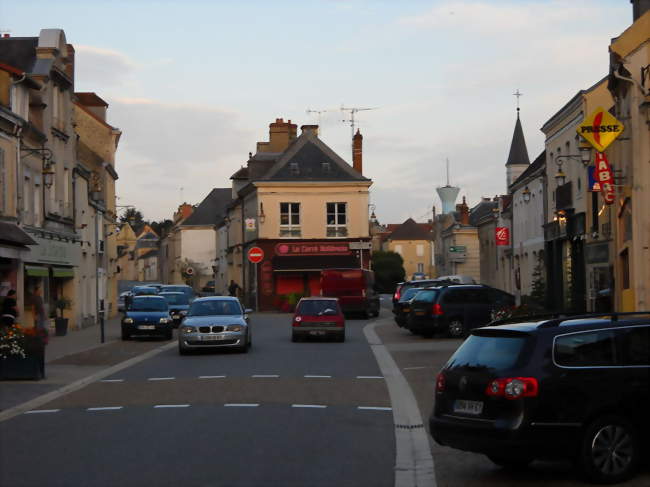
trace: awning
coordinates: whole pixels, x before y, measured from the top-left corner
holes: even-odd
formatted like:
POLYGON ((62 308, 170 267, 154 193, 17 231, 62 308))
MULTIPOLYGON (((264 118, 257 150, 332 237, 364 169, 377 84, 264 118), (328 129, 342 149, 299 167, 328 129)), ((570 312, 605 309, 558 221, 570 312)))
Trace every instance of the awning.
POLYGON ((49 275, 49 269, 45 267, 35 266, 27 266, 26 264, 25 269, 25 274, 29 276, 36 277, 48 277, 49 275))
POLYGON ((6 244, 19 247, 24 247, 28 245, 36 245, 37 243, 22 229, 14 223, 0 221, 0 243, 6 244))
POLYGON ((74 269, 72 268, 53 267, 52 270, 52 276, 56 278, 70 278, 74 277, 74 269))
POLYGON ((275 256, 272 258, 273 272, 284 272, 301 271, 305 272, 310 271, 319 272, 324 269, 341 268, 360 268, 359 259, 354 255, 325 255, 323 256, 275 256))

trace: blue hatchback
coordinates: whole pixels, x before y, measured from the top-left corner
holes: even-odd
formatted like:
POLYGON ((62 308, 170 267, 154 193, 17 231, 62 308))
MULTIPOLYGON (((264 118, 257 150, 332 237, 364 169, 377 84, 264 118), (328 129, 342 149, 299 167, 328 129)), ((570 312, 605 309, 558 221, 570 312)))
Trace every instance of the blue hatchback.
POLYGON ((167 300, 161 296, 135 296, 122 319, 121 328, 122 340, 128 340, 133 336, 160 336, 166 339, 172 339, 173 333, 173 321, 170 315, 167 300))

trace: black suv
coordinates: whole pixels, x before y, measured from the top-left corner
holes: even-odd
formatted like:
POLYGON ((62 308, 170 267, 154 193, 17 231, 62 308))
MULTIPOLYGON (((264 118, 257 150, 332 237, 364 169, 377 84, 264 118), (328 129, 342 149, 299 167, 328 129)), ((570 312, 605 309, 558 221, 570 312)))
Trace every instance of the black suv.
POLYGON ((420 288, 438 286, 451 283, 450 281, 437 279, 422 279, 418 280, 413 280, 409 281, 401 282, 397 284, 395 292, 392 299, 394 305, 400 300, 404 292, 412 288, 420 288))
POLYGON ((577 317, 476 328, 449 360, 437 377, 434 408, 429 421, 431 435, 439 444, 487 455, 494 462, 502 466, 521 467, 538 458, 573 458, 590 480, 602 483, 615 483, 631 477, 640 462, 650 429, 648 406, 650 402, 650 312, 577 317))
POLYGON ((490 322, 494 311, 513 308, 515 304, 514 296, 498 289, 483 285, 451 285, 423 289, 410 301, 410 309, 406 322, 406 327, 414 333, 430 336, 437 332, 445 332, 452 337, 465 337, 469 330, 485 325, 490 322))

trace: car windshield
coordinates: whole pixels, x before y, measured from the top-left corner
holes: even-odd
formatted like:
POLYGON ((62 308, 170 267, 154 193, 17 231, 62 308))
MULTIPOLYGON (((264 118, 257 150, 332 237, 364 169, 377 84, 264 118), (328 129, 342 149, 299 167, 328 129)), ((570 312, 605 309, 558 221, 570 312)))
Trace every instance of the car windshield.
POLYGON ((471 335, 458 349, 450 359, 447 364, 447 368, 475 368, 484 369, 496 372, 506 370, 511 368, 516 364, 520 357, 527 337, 526 335, 516 336, 483 336, 471 335))
POLYGON ((163 288, 163 292, 180 292, 188 295, 193 294, 193 293, 192 289, 187 287, 181 286, 166 286, 163 288))
POLYGON ((135 298, 130 307, 130 311, 158 311, 162 312, 168 310, 167 302, 163 299, 155 298, 135 298))
POLYGON ((334 300, 305 300, 300 302, 297 310, 297 314, 311 316, 334 315, 338 314, 338 303, 334 300))
POLYGON ((157 289, 153 287, 135 287, 132 292, 136 295, 152 295, 157 294, 157 289))
POLYGON ((433 303, 438 295, 439 291, 434 289, 430 290, 424 290, 418 289, 413 299, 413 300, 418 302, 433 303))
POLYGON ((161 294, 165 299, 169 305, 189 305, 189 299, 187 295, 179 293, 180 294, 161 294))
POLYGON ((236 300, 207 300, 205 301, 195 301, 191 306, 188 315, 191 316, 203 316, 226 315, 242 315, 241 305, 236 300))
POLYGON ((403 302, 410 301, 417 293, 421 291, 421 290, 422 289, 413 287, 406 290, 400 297, 399 302, 403 302))

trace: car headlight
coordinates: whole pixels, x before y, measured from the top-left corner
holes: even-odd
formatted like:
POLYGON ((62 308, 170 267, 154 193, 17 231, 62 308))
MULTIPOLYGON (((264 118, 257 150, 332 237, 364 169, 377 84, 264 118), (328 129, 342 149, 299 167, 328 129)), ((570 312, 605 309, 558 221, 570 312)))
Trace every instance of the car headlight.
POLYGON ((181 310, 180 313, 181 316, 185 316, 187 314, 187 310, 181 310))
POLYGON ((123 321, 124 324, 131 324, 133 323, 133 319, 128 317, 126 318, 124 318, 123 321))
POLYGON ((224 331, 239 332, 243 329, 243 326, 241 325, 228 325, 224 327, 224 331))
POLYGON ((162 317, 164 318, 160 318, 160 321, 158 321, 162 324, 166 324, 170 321, 168 320, 170 319, 162 317))
POLYGON ((181 331, 184 333, 192 333, 196 332, 196 328, 190 326, 186 326, 181 329, 181 331))

